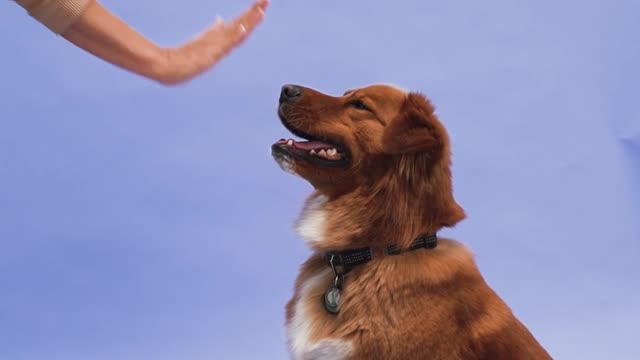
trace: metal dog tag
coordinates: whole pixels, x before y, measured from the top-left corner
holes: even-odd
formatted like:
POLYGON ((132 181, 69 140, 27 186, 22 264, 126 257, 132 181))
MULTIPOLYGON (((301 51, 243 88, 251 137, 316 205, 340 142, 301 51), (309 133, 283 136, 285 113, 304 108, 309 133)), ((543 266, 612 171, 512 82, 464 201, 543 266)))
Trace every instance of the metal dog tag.
POLYGON ((332 287, 325 292, 324 301, 326 310, 333 314, 337 314, 339 312, 341 296, 341 292, 339 288, 335 287, 332 287))
MULTIPOLYGON (((330 266, 334 275, 334 281, 333 286, 328 289, 325 293, 324 298, 325 309, 329 312, 333 314, 337 314, 339 312, 341 300, 341 289, 343 284, 344 276, 343 272, 338 270, 334 261, 336 260, 335 254, 330 256, 329 262, 330 266)), ((342 263, 342 260, 339 261, 342 263)))

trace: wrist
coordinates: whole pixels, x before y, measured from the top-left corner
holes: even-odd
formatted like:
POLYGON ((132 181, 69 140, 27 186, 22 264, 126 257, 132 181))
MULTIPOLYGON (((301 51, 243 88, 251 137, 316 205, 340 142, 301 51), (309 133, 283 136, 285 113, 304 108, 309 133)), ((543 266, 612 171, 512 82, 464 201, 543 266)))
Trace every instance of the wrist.
POLYGON ((173 48, 157 48, 154 57, 153 63, 150 67, 151 74, 150 78, 164 85, 177 85, 183 83, 191 78, 188 73, 189 68, 184 67, 188 65, 180 62, 180 54, 179 49, 173 48))
POLYGON ((150 79, 166 85, 170 84, 169 77, 170 79, 169 52, 170 50, 156 46, 151 47, 153 48, 148 49, 147 53, 141 56, 141 67, 138 73, 150 79))

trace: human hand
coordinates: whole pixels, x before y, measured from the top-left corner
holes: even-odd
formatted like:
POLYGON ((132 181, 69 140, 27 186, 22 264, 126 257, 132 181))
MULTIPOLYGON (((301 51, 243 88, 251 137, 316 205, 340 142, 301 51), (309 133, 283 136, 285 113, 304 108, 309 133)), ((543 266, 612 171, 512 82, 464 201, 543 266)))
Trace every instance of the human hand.
POLYGON ((194 39, 179 47, 162 49, 156 73, 156 80, 166 85, 173 85, 185 82, 210 69, 218 63, 234 49, 243 43, 264 18, 264 12, 269 4, 269 0, 257 0, 252 6, 241 15, 227 24, 219 17, 212 26, 194 39))

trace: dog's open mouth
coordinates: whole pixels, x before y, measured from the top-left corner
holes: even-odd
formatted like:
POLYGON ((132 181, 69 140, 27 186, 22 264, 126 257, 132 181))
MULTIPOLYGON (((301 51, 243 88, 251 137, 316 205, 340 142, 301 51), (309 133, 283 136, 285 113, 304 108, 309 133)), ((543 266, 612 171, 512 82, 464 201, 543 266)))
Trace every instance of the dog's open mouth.
POLYGON ((272 145, 272 153, 276 156, 285 156, 306 161, 318 166, 324 166, 341 167, 349 164, 349 154, 345 147, 337 144, 337 142, 308 134, 294 128, 283 119, 283 125, 295 135, 305 139, 302 141, 291 139, 281 139, 272 145))

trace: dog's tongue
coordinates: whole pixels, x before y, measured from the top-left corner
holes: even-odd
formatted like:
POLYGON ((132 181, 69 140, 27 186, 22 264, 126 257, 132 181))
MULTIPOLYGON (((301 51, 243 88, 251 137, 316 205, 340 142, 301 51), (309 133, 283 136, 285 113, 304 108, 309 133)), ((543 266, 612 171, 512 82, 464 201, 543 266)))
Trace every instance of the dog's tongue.
POLYGON ((299 149, 308 151, 312 150, 316 150, 333 148, 333 146, 327 143, 326 143, 319 141, 305 141, 301 142, 294 142, 293 146, 299 149))
POLYGON ((335 147, 332 145, 324 142, 318 141, 303 141, 299 142, 291 139, 287 140, 288 139, 281 139, 277 142, 280 144, 285 144, 291 142, 291 145, 298 149, 308 151, 312 150, 329 149, 335 147))

